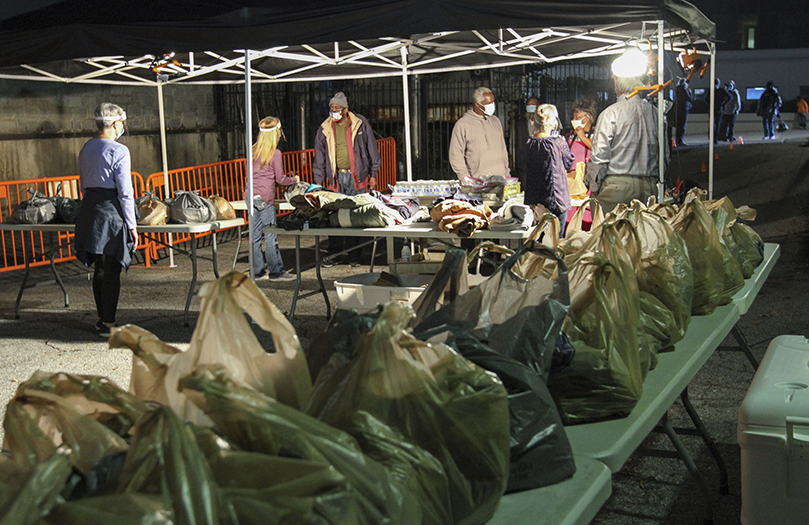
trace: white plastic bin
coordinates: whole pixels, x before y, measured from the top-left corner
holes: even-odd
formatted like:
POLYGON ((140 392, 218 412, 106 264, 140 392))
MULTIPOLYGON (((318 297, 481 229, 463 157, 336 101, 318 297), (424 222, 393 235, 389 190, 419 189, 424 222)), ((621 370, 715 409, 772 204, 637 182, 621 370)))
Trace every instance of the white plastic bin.
POLYGON ((376 286, 372 284, 380 279, 380 273, 366 273, 346 277, 334 283, 336 288, 339 308, 350 309, 360 312, 365 312, 375 309, 377 305, 393 300, 403 304, 411 304, 418 298, 432 279, 432 275, 408 274, 395 274, 404 285, 400 287, 376 286))
POLYGON ((742 500, 741 523, 745 525, 801 525, 809 523, 809 342, 804 336, 778 336, 771 342, 740 407, 737 438, 741 448, 741 484, 742 500))

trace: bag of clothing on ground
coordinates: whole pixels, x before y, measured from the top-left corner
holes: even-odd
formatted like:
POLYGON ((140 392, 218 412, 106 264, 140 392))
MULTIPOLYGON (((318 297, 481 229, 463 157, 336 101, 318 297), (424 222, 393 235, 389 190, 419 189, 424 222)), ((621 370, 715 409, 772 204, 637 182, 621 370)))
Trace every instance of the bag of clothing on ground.
POLYGON ((78 213, 81 205, 81 199, 75 199, 62 196, 62 185, 61 183, 57 185, 56 193, 57 195, 53 197, 56 210, 56 222, 63 224, 75 224, 78 213))
POLYGON ((687 195, 684 204, 680 208, 677 215, 669 221, 673 229, 684 239, 692 265, 694 280, 694 291, 691 310, 692 315, 710 315, 719 303, 724 289, 725 273, 723 262, 723 250, 716 224, 700 198, 705 193, 698 189, 691 189, 687 195))
POLYGON ((349 363, 338 353, 319 374, 306 412, 324 422, 354 436, 367 454, 385 464, 392 465, 415 484, 425 523, 484 523, 492 516, 506 487, 509 465, 509 421, 506 389, 496 376, 471 363, 445 345, 428 345, 404 331, 413 314, 412 309, 389 301, 384 306, 375 327, 361 338, 349 363))
POLYGON ((613 224, 603 224, 600 235, 606 236, 601 245, 605 251, 583 251, 569 262, 570 294, 570 308, 563 324, 560 352, 571 355, 567 362, 554 368, 549 376, 548 385, 565 423, 574 424, 627 416, 642 395, 643 375, 638 337, 640 326, 640 305, 636 276, 629 256, 613 224))
POLYGON ((170 207, 170 216, 171 222, 183 224, 193 224, 211 222, 216 220, 216 210, 211 201, 200 196, 198 191, 185 191, 179 190, 174 192, 174 198, 171 202, 170 207))
POLYGON ((28 188, 29 199, 20 203, 13 208, 11 215, 11 222, 19 224, 43 224, 52 222, 56 216, 56 206, 53 198, 47 197, 35 190, 28 188))
POLYGON ((210 200, 213 205, 216 212, 216 220, 231 220, 236 218, 236 214, 234 208, 228 200, 216 194, 210 197, 210 200))
POLYGON ((144 192, 143 196, 134 200, 139 217, 136 224, 143 225, 163 225, 168 222, 170 210, 167 204, 159 200, 155 194, 151 192, 144 192))

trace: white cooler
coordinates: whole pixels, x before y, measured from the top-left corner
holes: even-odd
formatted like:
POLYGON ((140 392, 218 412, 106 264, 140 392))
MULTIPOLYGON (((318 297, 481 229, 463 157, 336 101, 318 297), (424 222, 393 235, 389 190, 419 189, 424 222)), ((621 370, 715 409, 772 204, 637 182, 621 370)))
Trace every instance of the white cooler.
POLYGON ((338 308, 351 309, 361 313, 372 311, 380 304, 393 300, 403 304, 411 305, 420 296, 432 279, 433 275, 409 274, 395 274, 403 285, 402 287, 380 286, 373 285, 380 279, 380 273, 366 273, 348 276, 334 283, 337 292, 338 308))
POLYGON ((742 500, 741 521, 742 525, 796 525, 809 523, 809 342, 804 336, 778 336, 771 342, 742 403, 739 414, 737 437, 741 450, 741 484, 742 500))

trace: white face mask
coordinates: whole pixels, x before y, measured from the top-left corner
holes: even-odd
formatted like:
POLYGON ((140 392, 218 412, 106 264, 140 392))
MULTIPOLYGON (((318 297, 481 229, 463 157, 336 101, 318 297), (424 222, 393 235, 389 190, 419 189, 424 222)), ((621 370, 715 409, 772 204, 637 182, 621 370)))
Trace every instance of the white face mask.
POLYGON ((581 119, 577 120, 572 120, 571 123, 574 129, 585 126, 584 125, 584 119, 581 119))
POLYGON ((487 115, 493 115, 495 112, 495 104, 493 101, 492 103, 483 105, 484 113, 487 115))
POLYGON ((342 118, 342 112, 340 111, 331 111, 330 114, 333 120, 336 121, 340 121, 342 118))
POLYGON ((535 105, 527 105, 526 108, 526 112, 532 114, 536 112, 537 106, 535 105))

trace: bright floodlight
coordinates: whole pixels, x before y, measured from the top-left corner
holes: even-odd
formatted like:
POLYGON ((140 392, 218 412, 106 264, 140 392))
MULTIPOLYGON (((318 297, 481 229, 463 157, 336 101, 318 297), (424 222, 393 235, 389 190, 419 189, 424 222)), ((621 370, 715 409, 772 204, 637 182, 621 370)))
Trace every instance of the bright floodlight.
POLYGON ((612 71, 615 76, 620 77, 635 77, 640 76, 646 73, 648 62, 647 55, 635 47, 629 49, 612 63, 612 71))

